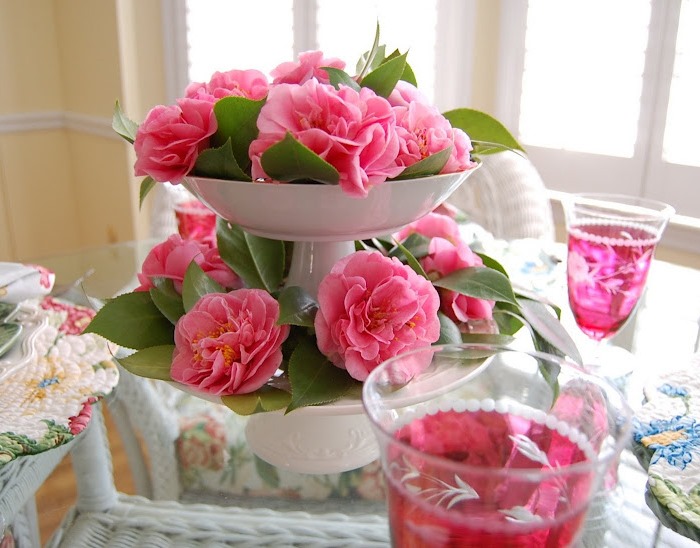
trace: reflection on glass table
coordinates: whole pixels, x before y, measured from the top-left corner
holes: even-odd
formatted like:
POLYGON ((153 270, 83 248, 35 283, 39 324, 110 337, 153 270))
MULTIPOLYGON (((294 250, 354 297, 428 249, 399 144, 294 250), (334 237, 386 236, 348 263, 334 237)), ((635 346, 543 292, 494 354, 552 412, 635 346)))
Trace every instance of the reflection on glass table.
MULTIPOLYGON (((188 396, 164 383, 123 374, 117 391, 109 403, 122 435, 128 440, 139 493, 156 498, 206 502, 227 505, 303 510, 319 513, 337 511, 348 513, 386 515, 378 464, 374 463, 362 469, 332 476, 294 475, 270 466, 254 457, 246 447, 242 433, 246 421, 220 406, 214 406, 188 396), (148 454, 152 467, 139 458, 142 451, 148 454)), ((700 298, 679 300, 677 293, 692 287, 700 293, 700 272, 656 260, 650 272, 646 295, 636 317, 619 336, 640 360, 639 373, 658 372, 667 362, 692 353, 697 332, 700 298), (660 349, 657 340, 661 332, 667 342, 660 349), (688 304, 680 309, 676 305, 679 301, 688 304)), ((646 475, 630 452, 623 452, 619 477, 622 487, 617 493, 613 511, 599 510, 589 516, 587 536, 583 539, 591 546, 686 546, 686 539, 661 526, 644 502, 646 475)), ((132 289, 136 285, 134 276, 153 241, 112 245, 59 256, 38 258, 34 261, 56 271, 58 284, 70 282, 92 267, 95 271, 82 286, 87 295, 101 299, 132 289)), ((560 247, 555 245, 543 255, 551 264, 545 269, 539 262, 512 275, 515 282, 535 281, 535 289, 557 303, 565 304, 565 280, 560 247), (536 276, 528 276, 528 268, 537 270, 536 276)), ((513 273, 519 245, 532 246, 533 242, 518 243, 511 247, 501 243, 503 264, 513 273)))

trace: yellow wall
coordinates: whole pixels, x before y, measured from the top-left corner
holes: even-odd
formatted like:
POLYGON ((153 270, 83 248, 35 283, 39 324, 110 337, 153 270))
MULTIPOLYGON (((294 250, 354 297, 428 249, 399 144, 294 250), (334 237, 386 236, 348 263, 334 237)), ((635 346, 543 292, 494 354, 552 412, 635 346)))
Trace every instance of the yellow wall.
POLYGON ((160 2, 132 0, 0 0, 0 121, 17 121, 9 130, 0 132, 0 260, 24 260, 100 244, 147 236, 148 214, 138 209, 138 181, 132 176, 133 154, 130 146, 111 132, 109 126, 115 99, 134 106, 132 117, 139 121, 151 106, 164 100, 162 62, 160 2), (38 128, 27 128, 26 123, 33 120, 39 124, 38 128))

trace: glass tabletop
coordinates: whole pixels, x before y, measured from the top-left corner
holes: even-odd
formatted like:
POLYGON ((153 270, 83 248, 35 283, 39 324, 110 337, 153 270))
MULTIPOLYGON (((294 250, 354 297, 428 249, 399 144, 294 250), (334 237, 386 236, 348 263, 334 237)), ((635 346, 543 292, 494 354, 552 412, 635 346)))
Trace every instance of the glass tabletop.
MULTIPOLYGON (((167 496, 184 500, 243 506, 247 505, 321 512, 333 511, 385 514, 385 507, 378 483, 380 472, 377 464, 331 476, 299 475, 290 478, 286 473, 268 465, 246 449, 243 434, 247 420, 234 415, 227 409, 204 402, 156 381, 147 383, 168 410, 177 410, 179 417, 170 417, 169 428, 177 429, 167 456, 175 466, 186 464, 179 481, 165 478, 172 488, 167 496)), ((639 361, 639 382, 667 367, 670 362, 684 359, 696 350, 700 310, 700 271, 656 260, 650 272, 646 295, 634 318, 615 342, 630 350, 639 361)), ((692 542, 661 526, 644 502, 646 475, 630 452, 624 452, 620 468, 620 487, 590 515, 584 545, 597 546, 628 544, 634 546, 690 546, 692 542)), ((154 241, 145 240, 102 246, 54 256, 36 258, 32 261, 56 272, 56 285, 69 284, 91 270, 92 272, 71 295, 103 299, 131 290, 136 284, 135 275, 154 241)), ((567 310, 560 247, 547 248, 551 279, 543 283, 543 272, 535 264, 537 289, 562 307, 566 316, 567 310)), ((504 247, 503 262, 508 268, 507 253, 512 258, 518 254, 516 246, 534 245, 515 242, 514 247, 504 247)), ((152 461, 155 440, 146 440, 152 461)), ((575 334, 572 322, 570 331, 575 334)))

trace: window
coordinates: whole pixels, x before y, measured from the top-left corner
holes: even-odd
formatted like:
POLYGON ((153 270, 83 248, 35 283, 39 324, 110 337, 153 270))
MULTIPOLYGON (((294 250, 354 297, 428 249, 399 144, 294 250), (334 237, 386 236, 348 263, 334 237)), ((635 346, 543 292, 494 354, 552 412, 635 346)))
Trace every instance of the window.
POLYGON ((511 75, 511 86, 498 85, 501 94, 497 114, 522 141, 549 188, 561 191, 613 191, 646 196, 671 203, 681 215, 678 220, 700 227, 700 151, 694 133, 700 122, 700 76, 697 69, 700 64, 700 3, 689 0, 565 0, 503 0, 501 4, 502 30, 500 75, 511 75))

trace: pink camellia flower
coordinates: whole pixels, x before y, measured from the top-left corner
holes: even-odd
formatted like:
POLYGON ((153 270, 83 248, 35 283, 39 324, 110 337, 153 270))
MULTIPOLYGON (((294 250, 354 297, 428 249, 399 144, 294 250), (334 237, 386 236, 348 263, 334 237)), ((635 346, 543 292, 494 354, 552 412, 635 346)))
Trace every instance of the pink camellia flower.
POLYGON ((307 51, 299 54, 298 58, 298 62, 283 62, 274 69, 270 73, 273 78, 273 84, 302 84, 312 78, 316 78, 319 82, 329 84, 329 78, 327 72, 321 67, 330 67, 342 70, 345 68, 345 62, 337 58, 324 58, 322 51, 307 51))
MULTIPOLYGON (((337 366, 345 368, 354 379, 364 381, 370 372, 383 361, 402 352, 429 346, 439 338, 440 326, 437 314, 439 303, 438 293, 431 283, 395 258, 388 258, 377 252, 359 251, 339 260, 319 285, 318 294, 319 309, 315 318, 318 349, 337 366)), ((428 365, 431 357, 430 352, 423 352, 424 360, 407 365, 406 378, 428 365)))
MULTIPOLYGON (((431 240, 429 246, 429 254, 420 260, 422 266, 431 279, 442 277, 453 272, 464 268, 483 265, 482 259, 471 250, 468 245, 461 241, 456 245, 446 239, 437 237, 431 240)), ((439 288, 441 304, 440 309, 451 319, 459 324, 465 324, 471 320, 491 320, 495 302, 465 295, 450 290, 439 288)))
POLYGON ((264 385, 274 374, 282 362, 281 346, 289 333, 289 325, 276 325, 280 312, 278 302, 266 291, 258 289, 240 289, 227 293, 213 293, 205 295, 184 315, 179 319, 175 327, 175 348, 170 376, 175 380, 209 394, 225 395, 250 393, 264 385))
POLYGON ((454 219, 446 215, 432 212, 426 215, 420 219, 408 225, 399 231, 394 237, 399 241, 403 241, 412 234, 417 233, 429 238, 444 238, 456 245, 461 241, 459 226, 454 219))
POLYGON ((136 176, 150 175, 155 181, 177 184, 193 169, 198 154, 209 146, 209 138, 217 129, 217 123, 213 110, 212 103, 195 99, 183 98, 175 105, 154 107, 148 114, 144 122, 139 126, 134 143, 134 147, 137 159, 134 168, 136 176))
POLYGON ((398 106, 407 107, 411 103, 418 102, 429 106, 430 102, 424 94, 415 86, 403 80, 399 80, 394 89, 387 99, 392 106, 398 106))
POLYGON ((208 83, 194 82, 188 85, 185 91, 185 97, 213 102, 224 97, 233 96, 242 97, 254 100, 261 100, 267 95, 269 85, 266 76, 258 70, 252 69, 248 70, 232 70, 225 72, 215 72, 208 83))
POLYGON ((387 101, 366 87, 359 92, 343 85, 337 91, 333 86, 319 83, 314 78, 301 85, 280 84, 271 88, 266 103, 262 108, 257 121, 260 136, 251 143, 249 152, 252 162, 252 175, 254 179, 268 177, 261 166, 261 156, 271 146, 279 142, 289 133, 300 142, 336 168, 340 174, 340 185, 344 192, 357 197, 366 197, 370 188, 401 172, 403 167, 396 164, 399 145, 393 110, 387 101))
POLYGON ((397 164, 404 167, 408 167, 427 157, 446 149, 452 147, 450 157, 440 173, 452 173, 471 169, 477 165, 471 159, 470 152, 472 148, 470 139, 462 130, 453 128, 447 119, 433 106, 425 102, 415 101, 405 106, 395 106, 397 130, 400 142, 400 152, 397 158, 397 164))
POLYGON ((187 268, 193 260, 199 265, 206 274, 222 286, 229 289, 237 289, 242 286, 242 282, 235 272, 223 262, 213 241, 184 240, 179 234, 174 234, 163 242, 153 247, 144 260, 141 272, 137 275, 140 285, 134 291, 147 291, 153 287, 152 278, 159 277, 173 279, 174 287, 178 293, 182 293, 182 285, 187 268))

